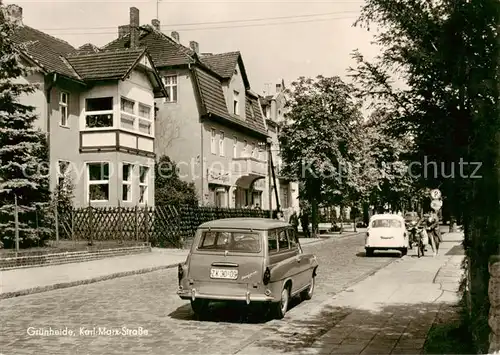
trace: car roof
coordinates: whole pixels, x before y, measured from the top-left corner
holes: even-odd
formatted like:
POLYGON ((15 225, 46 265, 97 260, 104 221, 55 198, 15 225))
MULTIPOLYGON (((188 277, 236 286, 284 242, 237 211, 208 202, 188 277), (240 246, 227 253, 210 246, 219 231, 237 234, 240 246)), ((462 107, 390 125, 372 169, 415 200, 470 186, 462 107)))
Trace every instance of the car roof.
POLYGON ((370 220, 383 219, 394 219, 403 220, 403 217, 396 214, 374 214, 370 219, 370 220))
POLYGON ((290 226, 290 224, 286 222, 274 219, 262 218, 250 218, 252 217, 245 218, 241 217, 239 218, 230 218, 214 220, 203 223, 197 228, 204 229, 212 228, 231 229, 242 229, 265 230, 286 227, 290 226))

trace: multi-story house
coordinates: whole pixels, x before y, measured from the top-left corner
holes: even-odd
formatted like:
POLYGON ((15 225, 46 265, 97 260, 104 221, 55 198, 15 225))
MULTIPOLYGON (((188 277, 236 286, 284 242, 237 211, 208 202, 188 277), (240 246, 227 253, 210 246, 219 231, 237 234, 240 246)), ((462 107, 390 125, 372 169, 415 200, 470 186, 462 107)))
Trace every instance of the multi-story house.
POLYGON ((10 5, 7 12, 18 24, 12 39, 24 64, 35 69, 33 74, 19 79, 26 83, 37 84, 38 88, 34 93, 21 98, 22 103, 35 107, 38 115, 37 126, 46 133, 49 141, 50 183, 52 189, 64 179, 72 178, 74 201, 75 206, 117 206, 154 205, 154 187, 155 137, 154 110, 155 98, 166 97, 165 87, 147 51, 132 44, 129 49, 101 52, 89 44, 77 49, 66 42, 22 24, 22 7, 10 5))
MULTIPOLYGON (((268 209, 268 175, 267 149, 269 142, 266 127, 258 97, 251 89, 241 54, 237 52, 218 54, 201 54, 197 42, 191 40, 189 48, 180 43, 179 34, 175 31, 168 35, 161 32, 159 20, 153 19, 152 24, 139 27, 138 46, 147 47, 167 89, 168 98, 155 100, 158 109, 156 125, 155 148, 158 156, 167 155, 178 164, 181 178, 194 182, 200 198, 200 203, 205 205, 209 204, 224 207, 238 207, 257 205, 268 209)), ((102 50, 109 51, 130 47, 132 39, 130 29, 140 25, 137 21, 128 25, 119 26, 119 37, 105 46, 102 50)), ((139 18, 137 9, 131 8, 131 19, 139 18)))
MULTIPOLYGON (((282 160, 280 156, 279 135, 279 124, 284 121, 286 110, 286 101, 284 80, 280 84, 276 84, 276 92, 271 95, 261 96, 260 100, 263 112, 265 116, 269 136, 271 137, 271 142, 272 159, 275 165, 276 177, 276 186, 280 207, 283 209, 292 209, 298 211, 299 207, 298 190, 298 183, 290 181, 281 174, 282 160)), ((273 195, 273 206, 276 202, 275 193, 273 195)))

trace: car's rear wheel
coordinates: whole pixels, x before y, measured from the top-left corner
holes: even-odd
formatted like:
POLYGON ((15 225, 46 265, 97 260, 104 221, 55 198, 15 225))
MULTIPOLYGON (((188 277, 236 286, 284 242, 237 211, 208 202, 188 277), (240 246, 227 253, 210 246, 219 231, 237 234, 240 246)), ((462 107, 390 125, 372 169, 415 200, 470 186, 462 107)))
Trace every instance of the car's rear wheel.
POLYGON ((302 292, 301 297, 304 300, 308 300, 312 299, 315 286, 315 278, 314 273, 311 278, 310 284, 308 288, 302 292))
POLYGON ((374 254, 374 249, 372 248, 365 248, 365 255, 368 257, 372 257, 374 254))
POLYGON ((407 255, 408 251, 408 249, 406 248, 402 248, 400 249, 401 255, 402 257, 407 255))
POLYGON ((207 312, 209 304, 209 301, 204 299, 199 299, 195 300, 191 300, 191 307, 194 313, 198 316, 204 316, 207 312))
POLYGON ((288 286, 289 285, 285 285, 281 293, 281 298, 279 302, 273 304, 275 318, 280 319, 282 319, 285 315, 288 309, 289 302, 290 296, 290 290, 288 286))

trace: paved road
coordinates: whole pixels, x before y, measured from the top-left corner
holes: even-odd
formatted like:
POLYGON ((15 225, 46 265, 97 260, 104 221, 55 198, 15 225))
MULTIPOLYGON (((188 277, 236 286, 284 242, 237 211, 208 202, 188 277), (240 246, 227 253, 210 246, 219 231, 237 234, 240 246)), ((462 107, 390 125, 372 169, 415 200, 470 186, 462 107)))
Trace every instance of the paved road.
MULTIPOLYGON (((188 302, 180 300, 175 294, 177 285, 175 269, 165 270, 87 285, 4 300, 0 301, 2 347, 0 354, 157 354, 232 354, 240 352, 283 328, 294 325, 313 308, 321 307, 321 303, 328 299, 348 285, 399 258, 397 254, 385 254, 378 257, 366 258, 363 252, 363 235, 359 234, 344 239, 327 241, 310 245, 304 248, 306 252, 315 252, 319 259, 320 266, 315 294, 312 300, 295 304, 284 319, 265 322, 257 311, 243 312, 235 308, 215 308, 209 320, 201 321, 194 318, 188 302), (73 335, 37 335, 41 331, 73 331, 73 335), (99 326, 104 333, 98 334, 99 326)), ((329 323, 336 322, 330 318, 329 323)))

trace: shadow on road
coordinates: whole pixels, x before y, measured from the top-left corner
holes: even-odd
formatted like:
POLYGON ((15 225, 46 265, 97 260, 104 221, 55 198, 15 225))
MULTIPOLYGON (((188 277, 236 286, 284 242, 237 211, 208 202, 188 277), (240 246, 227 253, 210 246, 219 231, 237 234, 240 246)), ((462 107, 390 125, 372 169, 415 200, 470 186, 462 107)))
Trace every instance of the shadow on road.
MULTIPOLYGON (((401 253, 396 251, 375 251, 372 257, 371 255, 370 258, 377 257, 387 258, 388 257, 400 258, 401 257, 401 253)), ((361 251, 356 254, 357 257, 367 257, 365 251, 361 251)))
POLYGON ((470 340, 466 332, 460 323, 456 306, 433 303, 422 303, 418 304, 402 304, 390 306, 374 311, 344 307, 327 306, 320 314, 269 330, 274 332, 268 339, 262 339, 253 345, 267 350, 271 349, 277 352, 294 352, 313 347, 320 354, 325 354, 337 350, 342 351, 341 343, 345 344, 353 353, 374 354, 408 354, 412 353, 435 354, 463 354, 474 353, 470 346, 470 340), (435 316, 440 307, 444 307, 436 320, 435 316))
MULTIPOLYGON (((272 316, 268 310, 264 305, 253 304, 248 307, 245 303, 229 302, 211 302, 209 312, 201 319, 196 316, 192 311, 189 301, 186 304, 178 308, 167 316, 171 318, 179 320, 200 321, 216 322, 239 323, 260 324, 265 323, 273 319, 272 316)), ((301 299, 299 297, 295 297, 290 300, 289 311, 301 303, 301 299)))

